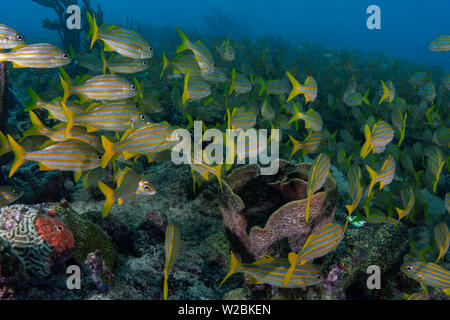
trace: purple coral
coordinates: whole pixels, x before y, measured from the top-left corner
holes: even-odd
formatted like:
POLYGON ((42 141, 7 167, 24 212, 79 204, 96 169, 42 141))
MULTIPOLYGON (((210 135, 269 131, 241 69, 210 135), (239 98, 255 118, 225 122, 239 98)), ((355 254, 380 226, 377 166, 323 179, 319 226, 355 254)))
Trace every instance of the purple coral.
POLYGON ((342 274, 346 271, 337 264, 332 266, 330 270, 321 284, 324 290, 343 300, 345 299, 345 294, 341 284, 342 284, 342 280, 340 279, 342 274))
POLYGON ((337 185, 331 176, 327 177, 324 187, 312 196, 309 222, 305 223, 305 212, 307 200, 307 181, 311 163, 293 164, 280 159, 280 168, 277 174, 273 176, 261 176, 257 165, 249 165, 233 170, 231 174, 224 177, 224 188, 219 207, 223 217, 225 226, 230 232, 232 237, 231 241, 234 245, 234 251, 238 252, 241 257, 250 255, 252 260, 267 255, 287 256, 288 252, 284 249, 275 249, 282 247, 286 238, 291 251, 299 251, 309 235, 334 220, 334 214, 337 201, 337 185), (275 253, 274 250, 283 250, 275 253))

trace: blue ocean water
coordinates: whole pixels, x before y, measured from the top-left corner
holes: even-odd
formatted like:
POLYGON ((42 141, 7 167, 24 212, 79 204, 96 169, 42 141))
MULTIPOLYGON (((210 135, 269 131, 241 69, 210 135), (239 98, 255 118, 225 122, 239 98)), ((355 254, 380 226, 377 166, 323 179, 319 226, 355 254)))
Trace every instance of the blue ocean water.
MULTIPOLYGON (((404 59, 428 65, 438 65, 450 70, 450 59, 448 55, 430 51, 427 44, 439 34, 448 34, 450 26, 449 22, 450 0, 411 1, 391 0, 361 0, 333 1, 329 0, 309 1, 287 0, 278 1, 232 0, 223 1, 219 0, 173 0, 169 1, 151 0, 98 0, 92 1, 93 7, 99 2, 109 24, 125 24, 127 17, 136 23, 156 27, 168 26, 174 28, 178 25, 182 28, 195 28, 201 33, 215 33, 206 22, 206 16, 216 19, 216 23, 225 22, 220 27, 235 39, 244 36, 252 38, 268 35, 277 35, 294 43, 311 42, 332 49, 357 49, 367 54, 374 51, 383 52, 385 56, 404 59), (365 11, 369 5, 378 5, 381 10, 381 30, 369 30, 366 25, 366 21, 369 16, 365 11)), ((26 35, 30 42, 40 42, 49 41, 59 44, 58 33, 42 29, 40 19, 46 17, 53 18, 55 14, 52 9, 43 7, 29 0, 16 0, 14 1, 2 1, 2 11, 11 13, 2 16, 2 23, 13 26, 26 35)))

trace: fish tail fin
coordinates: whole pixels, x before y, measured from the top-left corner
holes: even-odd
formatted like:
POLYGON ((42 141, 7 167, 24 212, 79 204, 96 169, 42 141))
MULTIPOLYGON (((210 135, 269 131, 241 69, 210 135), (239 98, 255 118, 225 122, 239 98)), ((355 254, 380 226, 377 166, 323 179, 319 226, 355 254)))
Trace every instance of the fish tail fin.
POLYGON ((232 275, 236 272, 236 270, 240 263, 231 250, 230 263, 229 271, 223 280, 220 284, 218 288, 220 288, 225 281, 232 275))
POLYGON ((288 102, 294 98, 296 96, 301 93, 300 89, 301 87, 300 83, 296 80, 294 76, 287 71, 286 72, 286 73, 291 83, 293 88, 289 95, 289 96, 286 102, 288 102))
POLYGON ((66 140, 70 135, 70 132, 74 125, 74 112, 70 110, 64 102, 61 103, 65 115, 66 117, 66 127, 64 132, 64 136, 66 140))
POLYGON ((369 197, 372 189, 375 184, 375 180, 377 175, 377 172, 372 169, 367 165, 365 165, 368 172, 371 178, 371 182, 369 186, 368 193, 367 197, 369 197))
POLYGON ((291 136, 289 136, 290 139, 293 145, 292 153, 291 154, 289 159, 291 159, 296 152, 302 148, 301 146, 301 142, 300 142, 291 136))
POLYGON ((232 73, 232 80, 229 91, 229 94, 232 94, 235 89, 236 85, 236 72, 235 68, 233 68, 232 73))
POLYGON ((114 143, 109 140, 108 139, 107 137, 103 136, 101 136, 102 144, 105 151, 104 156, 103 154, 101 164, 102 168, 105 168, 111 159, 114 155, 114 143))
POLYGON ((371 141, 372 137, 371 135, 370 128, 366 123, 364 131, 366 141, 365 142, 361 149, 360 154, 360 155, 362 159, 366 158, 369 153, 372 149, 373 145, 372 147, 371 141))
POLYGON ((41 134, 39 133, 40 129, 45 127, 44 125, 34 112, 30 111, 29 112, 30 118, 32 125, 31 127, 24 131, 23 135, 21 136, 25 137, 37 135, 41 134))
POLYGON ((370 88, 368 89, 367 90, 364 95, 363 98, 364 103, 366 103, 366 105, 370 106, 370 101, 368 100, 368 96, 370 92, 370 88))
POLYGON ((263 79, 261 78, 263 77, 259 77, 259 81, 261 86, 260 90, 258 94, 258 96, 261 96, 263 93, 265 89, 265 84, 263 79))
POLYGON ((305 211, 305 220, 307 224, 309 219, 310 206, 312 193, 310 192, 308 192, 307 203, 307 205, 305 211))
POLYGON ((345 205, 346 208, 348 212, 349 217, 351 215, 355 208, 355 206, 353 205, 345 205))
POLYGON ((176 27, 177 30, 179 34, 181 39, 182 39, 182 43, 180 45, 177 49, 176 52, 179 53, 183 51, 188 50, 191 44, 190 40, 188 38, 179 27, 176 27))
POLYGON ((102 69, 103 75, 107 74, 106 73, 107 65, 107 63, 103 49, 101 52, 101 59, 103 64, 102 69))
POLYGON ((295 270, 297 260, 299 255, 294 252, 290 252, 288 255, 288 260, 290 263, 290 265, 288 270, 284 278, 283 283, 283 287, 286 287, 289 282, 289 281, 295 270))
POLYGON ((160 77, 161 79, 166 68, 170 65, 170 61, 167 58, 165 54, 165 52, 163 52, 163 68, 160 74, 160 77))
POLYGON ((13 150, 15 157, 11 167, 9 177, 11 178, 17 169, 26 161, 25 158, 26 152, 9 134, 8 136, 8 140, 12 150, 13 150))
POLYGON ((389 90, 387 86, 386 85, 382 79, 381 82, 383 90, 383 94, 379 102, 380 105, 383 101, 389 97, 389 90))
POLYGON ((189 70, 187 70, 185 74, 184 83, 184 88, 182 98, 182 104, 184 104, 189 100, 189 96, 188 85, 190 74, 189 70))
POLYGON ((106 199, 102 207, 102 211, 101 211, 103 218, 107 216, 112 207, 114 203, 114 190, 106 185, 102 181, 98 181, 97 184, 101 192, 105 195, 106 199))
POLYGON ((70 96, 70 87, 68 81, 67 83, 67 79, 64 79, 63 76, 60 75, 60 77, 61 85, 64 91, 64 93, 62 101, 63 102, 65 103, 67 101, 70 96))
POLYGON ((91 51, 95 43, 98 39, 98 31, 99 31, 97 23, 95 18, 95 14, 94 13, 92 17, 89 12, 88 14, 87 12, 87 17, 88 23, 90 27, 90 29, 88 32, 89 37, 91 35, 92 37, 91 42, 90 49, 91 51))
POLYGON ((395 207, 397 208, 395 208, 399 217, 398 220, 399 222, 402 219, 406 212, 406 211, 402 209, 395 207))
POLYGON ((302 115, 298 108, 296 104, 294 102, 293 110, 294 108, 294 112, 292 117, 289 121, 288 124, 289 124, 297 120, 298 119, 300 119, 302 115))
POLYGON ((30 87, 28 87, 28 90, 31 101, 29 104, 27 104, 24 110, 24 112, 25 112, 36 109, 37 107, 37 103, 42 100, 41 99, 34 90, 30 87))
POLYGON ((0 156, 1 156, 11 151, 10 148, 8 140, 4 134, 0 130, 0 156))
POLYGON ((167 300, 168 294, 168 270, 166 269, 164 269, 164 285, 163 290, 164 300, 167 300))

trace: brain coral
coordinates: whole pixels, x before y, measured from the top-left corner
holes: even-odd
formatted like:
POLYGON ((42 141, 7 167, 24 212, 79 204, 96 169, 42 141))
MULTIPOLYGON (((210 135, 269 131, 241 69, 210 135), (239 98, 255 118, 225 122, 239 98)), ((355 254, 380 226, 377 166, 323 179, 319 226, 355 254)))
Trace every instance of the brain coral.
POLYGON ((74 239, 71 232, 62 221, 55 217, 50 217, 43 212, 39 206, 33 206, 18 204, 16 205, 0 207, 0 237, 7 241, 11 245, 11 249, 19 258, 24 266, 27 274, 32 277, 45 278, 51 274, 52 263, 61 262, 61 256, 67 257, 74 244, 74 239))

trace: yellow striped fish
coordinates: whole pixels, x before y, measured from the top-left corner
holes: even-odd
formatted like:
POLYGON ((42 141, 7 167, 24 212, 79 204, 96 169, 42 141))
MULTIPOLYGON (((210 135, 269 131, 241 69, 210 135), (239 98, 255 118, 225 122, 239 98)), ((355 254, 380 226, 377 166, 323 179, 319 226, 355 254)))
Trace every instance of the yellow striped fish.
POLYGON ((404 294, 406 300, 430 300, 430 298, 429 297, 425 291, 421 291, 423 292, 417 292, 410 295, 404 294))
POLYGON ((303 154, 305 155, 319 152, 326 140, 326 138, 322 131, 316 132, 310 131, 305 139, 301 142, 297 141, 297 140, 290 136, 289 136, 293 146, 292 152, 290 158, 290 160, 297 151, 302 150, 303 154))
POLYGON ((68 136, 74 125, 79 126, 83 126, 87 128, 87 132, 92 132, 100 130, 118 132, 122 132, 130 129, 142 127, 147 124, 146 117, 134 104, 123 103, 103 104, 93 104, 81 113, 74 114, 63 104, 63 108, 65 112, 67 124, 65 131, 68 136))
POLYGON ((101 75, 99 76, 95 76, 87 80, 83 83, 79 85, 71 85, 64 79, 60 75, 61 84, 64 90, 63 102, 66 102, 69 97, 74 94, 81 95, 85 98, 90 100, 105 101, 113 101, 124 100, 135 97, 138 93, 137 86, 124 78, 116 75, 101 75))
POLYGON ((184 88, 182 96, 182 103, 184 104, 188 101, 195 100, 199 100, 203 98, 208 97, 211 93, 211 85, 207 82, 200 76, 196 76, 190 77, 190 72, 191 71, 187 70, 184 80, 184 88))
POLYGON ((136 155, 143 155, 152 154, 166 150, 173 144, 172 135, 173 130, 167 124, 150 123, 138 129, 129 129, 123 134, 120 141, 116 143, 113 143, 104 136, 101 137, 105 153, 102 158, 102 167, 104 168, 112 158, 117 156, 122 152, 126 161, 136 155))
POLYGON ((400 108, 395 108, 392 113, 391 117, 393 125, 396 127, 400 134, 400 136, 399 141, 397 146, 401 147, 400 146, 405 136, 406 127, 407 113, 406 111, 403 117, 403 115, 400 108))
POLYGON ((427 163, 429 168, 435 179, 434 183, 433 184, 433 192, 436 192, 437 186, 445 161, 443 156, 441 152, 438 148, 429 148, 425 154, 427 155, 428 159, 427 163))
POLYGON ((276 115, 276 113, 272 106, 269 104, 267 96, 266 98, 263 102, 261 108, 261 114, 265 120, 269 120, 270 121, 275 119, 276 115))
POLYGON ((287 100, 287 102, 288 102, 298 95, 303 94, 305 98, 306 103, 311 102, 312 102, 316 99, 318 90, 318 86, 316 81, 313 77, 309 76, 305 81, 304 85, 301 85, 287 70, 286 73, 288 77, 291 82, 293 88, 287 100))
POLYGON ((245 94, 251 91, 253 87, 251 81, 245 75, 241 73, 237 73, 235 69, 233 67, 232 74, 232 79, 229 91, 230 96, 233 92, 236 92, 236 95, 243 94, 245 94))
POLYGON ((25 40, 24 36, 12 28, 3 24, 0 24, 0 50, 12 49, 18 46, 19 45, 25 44, 25 40))
POLYGON ((41 170, 49 170, 72 171, 78 172, 95 169, 101 165, 102 156, 98 152, 96 149, 80 141, 64 141, 54 143, 40 150, 32 152, 27 152, 8 134, 8 139, 11 147, 15 155, 15 159, 11 167, 9 177, 11 177, 20 166, 26 161, 37 161, 41 170))
POLYGON ((352 199, 352 204, 345 206, 348 211, 348 217, 344 229, 345 230, 347 229, 348 223, 351 215, 356 208, 359 204, 363 194, 363 189, 361 183, 361 170, 359 166, 354 164, 349 167, 348 174, 348 181, 350 193, 351 201, 352 199))
POLYGON ((198 150, 200 151, 193 150, 189 162, 191 168, 194 181, 194 191, 195 189, 196 180, 195 177, 194 172, 198 173, 203 178, 209 182, 209 173, 217 177, 221 190, 222 190, 221 174, 222 166, 224 164, 218 164, 215 166, 207 164, 206 159, 204 155, 203 150, 198 150))
POLYGON ((95 54, 91 53, 80 53, 75 56, 75 61, 82 67, 94 72, 101 73, 103 70, 103 66, 102 59, 95 54))
POLYGON ((66 127, 64 123, 59 124, 50 129, 45 126, 36 115, 36 114, 30 111, 30 117, 32 126, 23 133, 23 137, 26 137, 36 135, 43 135, 49 138, 54 141, 65 141, 69 139, 79 140, 93 147, 97 150, 101 150, 102 148, 100 137, 88 133, 85 128, 81 127, 73 127, 71 131, 71 135, 66 137, 65 133, 66 127))
POLYGON ((226 41, 224 40, 221 45, 217 50, 223 60, 228 61, 233 61, 235 57, 235 52, 234 48, 230 45, 230 39, 229 39, 226 41))
MULTIPOLYGON (((171 62, 166 56, 163 52, 163 68, 160 76, 161 78, 164 72, 167 67, 173 67, 173 74, 185 74, 189 70, 191 75, 201 75, 201 70, 197 62, 193 53, 190 52, 186 53, 177 55, 171 62)), ((203 74, 204 77, 207 74, 203 74)))
POLYGON ((226 76, 225 72, 218 68, 215 68, 213 72, 209 74, 205 74, 201 73, 200 76, 207 81, 213 83, 222 83, 228 80, 227 76, 226 76))
POLYGON ((116 182, 117 186, 115 190, 109 187, 101 181, 98 181, 98 186, 106 198, 102 208, 102 216, 106 217, 111 209, 117 199, 119 205, 122 205, 124 201, 133 197, 139 192, 140 195, 144 194, 151 195, 155 193, 155 189, 147 182, 142 180, 141 176, 136 173, 128 167, 127 167, 119 171, 116 182), (141 184, 141 189, 138 188, 141 184))
POLYGON ((258 94, 260 96, 266 91, 268 95, 271 94, 276 95, 280 95, 287 94, 289 91, 289 83, 282 79, 268 80, 265 82, 260 76, 259 80, 260 84, 260 90, 258 94))
POLYGON ((229 129, 238 130, 246 130, 254 127, 256 123, 256 119, 257 117, 254 112, 242 107, 243 108, 234 108, 231 114, 230 113, 229 109, 227 109, 228 121, 228 127, 229 129))
POLYGON ((237 139, 236 148, 236 152, 239 163, 244 159, 248 158, 253 159, 257 157, 261 153, 265 151, 267 147, 267 141, 263 139, 259 139, 258 131, 254 130, 249 130, 245 132, 241 131, 237 139))
POLYGON ((168 294, 168 278, 170 274, 180 249, 182 240, 181 235, 180 227, 176 224, 169 224, 166 229, 165 238, 165 257, 164 278, 164 286, 163 291, 164 299, 167 300, 168 294))
POLYGON ((386 185, 390 184, 394 178, 395 174, 396 163, 394 159, 389 154, 387 158, 384 162, 379 172, 376 172, 367 165, 365 165, 368 172, 371 177, 371 182, 369 186, 367 197, 369 197, 373 187, 376 183, 380 182, 380 190, 386 185))
POLYGON ((401 198, 405 209, 395 208, 397 212, 399 217, 398 220, 399 221, 404 217, 411 213, 414 207, 415 201, 415 197, 414 192, 411 186, 407 187, 406 187, 401 190, 401 198))
POLYGON ((450 242, 450 232, 446 223, 440 223, 435 227, 434 231, 434 235, 435 241, 439 251, 439 255, 435 263, 437 263, 447 252, 449 248, 450 242))
POLYGON ((430 50, 433 51, 439 52, 450 51, 450 35, 440 35, 438 36, 430 42, 429 47, 430 50))
POLYGON ((372 215, 365 217, 364 220, 368 222, 375 223, 379 224, 382 223, 390 224, 395 226, 399 224, 399 221, 390 217, 379 214, 372 214, 372 215))
POLYGON ((116 26, 111 26, 99 29, 96 22, 95 15, 91 16, 88 12, 87 18, 90 28, 88 34, 92 35, 91 44, 91 51, 94 44, 98 39, 102 40, 105 46, 104 51, 114 51, 120 54, 120 55, 134 59, 150 59, 153 55, 153 49, 144 38, 137 33, 131 30, 120 28, 116 26))
POLYGON ((448 294, 448 289, 450 289, 450 271, 447 270, 433 263, 427 262, 418 261, 416 262, 408 263, 402 266, 401 267, 401 271, 407 275, 407 276, 416 280, 423 284, 442 289, 442 290, 448 294))
POLYGON ((251 264, 246 264, 240 263, 231 251, 230 266, 229 271, 219 286, 219 289, 225 281, 232 275, 238 272, 246 273, 250 278, 249 284, 265 283, 276 287, 297 288, 305 288, 322 282, 323 278, 319 269, 311 264, 307 263, 295 267, 289 280, 285 283, 283 282, 290 267, 289 261, 285 259, 277 259, 267 256, 262 258, 251 264))
POLYGON ((385 84, 383 80, 381 80, 383 94, 379 102, 380 105, 384 100, 388 99, 389 103, 392 103, 395 97, 395 88, 393 83, 391 82, 393 81, 388 81, 388 85, 385 84))
POLYGON ((106 74, 106 69, 108 69, 111 74, 117 73, 124 74, 131 74, 141 72, 148 69, 148 64, 147 60, 135 59, 119 55, 114 55, 110 57, 108 61, 106 60, 103 52, 102 51, 103 74, 106 74))
MULTIPOLYGON (((46 109, 49 113, 49 118, 51 118, 66 122, 66 115, 65 115, 61 100, 55 100, 51 102, 45 102, 41 100, 41 99, 32 88, 28 88, 29 94, 31 99, 31 103, 27 105, 24 110, 25 112, 30 111, 41 108, 46 109)), ((85 108, 83 106, 69 102, 66 102, 66 106, 72 113, 77 114, 83 112, 85 108)))
POLYGON ((288 256, 290 267, 283 282, 286 284, 293 272, 296 266, 302 265, 313 260, 323 256, 335 250, 344 237, 345 232, 343 227, 336 223, 329 223, 316 232, 311 234, 298 254, 294 252, 290 252, 288 256))
POLYGON ((294 103, 294 108, 295 112, 289 123, 291 123, 299 119, 302 119, 305 123, 305 128, 312 131, 317 132, 322 130, 323 126, 323 122, 319 112, 316 111, 312 109, 310 109, 306 112, 300 112, 297 108, 295 104, 294 103))
POLYGON ((24 191, 18 188, 16 188, 12 186, 0 186, 0 207, 9 205, 21 198, 24 194, 24 191))
POLYGON ((373 153, 380 153, 384 151, 387 144, 391 142, 394 136, 394 131, 390 125, 386 122, 381 120, 374 125, 371 132, 369 125, 366 123, 364 132, 366 140, 360 151, 360 155, 363 159, 366 158, 369 153, 373 150, 373 153))
POLYGON ((307 188, 307 196, 308 196, 306 209, 305 214, 305 220, 307 224, 309 218, 310 204, 312 195, 316 192, 322 187, 326 180, 326 178, 330 170, 330 160, 325 154, 321 153, 316 158, 311 168, 308 181, 307 188))
POLYGON ((45 43, 37 43, 39 44, 23 45, 19 45, 9 52, 0 53, 0 61, 8 61, 12 62, 14 68, 57 68, 71 63, 71 59, 68 53, 53 45, 45 43))
POLYGON ((176 28, 182 40, 182 44, 177 48, 176 52, 179 53, 186 50, 191 50, 193 53, 200 69, 203 74, 209 74, 213 72, 214 68, 214 61, 211 53, 207 47, 199 40, 194 43, 189 40, 179 27, 176 28))

